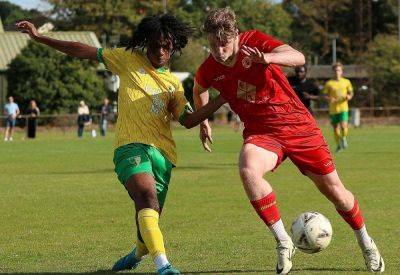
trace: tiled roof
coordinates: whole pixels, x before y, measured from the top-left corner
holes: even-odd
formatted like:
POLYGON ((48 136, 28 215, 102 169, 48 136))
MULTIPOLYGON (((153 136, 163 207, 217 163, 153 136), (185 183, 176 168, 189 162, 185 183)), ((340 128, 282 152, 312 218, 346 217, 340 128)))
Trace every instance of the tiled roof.
MULTIPOLYGON (((0 34, 0 71, 3 71, 7 69, 9 64, 20 52, 27 44, 28 40, 30 39, 28 35, 17 32, 5 32, 0 34)), ((93 32, 84 32, 73 31, 69 32, 50 32, 45 35, 57 39, 69 41, 75 41, 83 43, 91 46, 98 47, 102 47, 98 40, 96 36, 93 32)))

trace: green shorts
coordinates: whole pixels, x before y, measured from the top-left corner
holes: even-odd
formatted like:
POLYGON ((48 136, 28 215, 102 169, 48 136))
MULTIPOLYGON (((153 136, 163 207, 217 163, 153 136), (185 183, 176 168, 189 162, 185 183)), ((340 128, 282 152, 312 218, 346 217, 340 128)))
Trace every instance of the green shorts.
POLYGON ((163 207, 166 197, 171 176, 173 165, 158 149, 152 146, 139 143, 133 143, 118 147, 114 152, 114 157, 115 171, 120 182, 125 185, 130 177, 135 174, 142 173, 147 173, 153 176, 155 180, 158 200, 160 207, 163 207))
POLYGON ((349 120, 349 112, 347 111, 336 114, 330 115, 331 121, 332 124, 335 125, 340 124, 338 123, 344 122, 349 120))

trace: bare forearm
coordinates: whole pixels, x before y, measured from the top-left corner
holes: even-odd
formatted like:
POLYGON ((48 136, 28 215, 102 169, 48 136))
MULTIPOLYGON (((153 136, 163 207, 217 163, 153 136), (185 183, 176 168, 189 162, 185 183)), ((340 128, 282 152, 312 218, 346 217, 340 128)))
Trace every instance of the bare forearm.
POLYGON ((305 58, 303 54, 290 46, 285 44, 276 48, 270 53, 264 53, 264 60, 267 64, 269 63, 276 64, 284 66, 293 67, 300 66, 305 64, 305 58))
POLYGON ((218 97, 208 103, 202 107, 196 107, 196 111, 193 113, 189 114, 186 118, 184 122, 184 126, 187 128, 191 128, 196 126, 205 120, 222 106, 225 102, 225 100, 220 96, 218 96, 218 97))
MULTIPOLYGON (((205 91, 201 93, 200 92, 195 90, 193 94, 193 97, 196 110, 197 110, 206 105, 209 101, 209 92, 207 91, 205 91)), ((203 123, 208 124, 208 117, 206 117, 203 122, 203 123)))
POLYGON ((194 92, 193 98, 194 100, 196 110, 197 109, 198 109, 205 105, 209 102, 209 93, 207 90, 206 92, 200 93, 194 92))
POLYGON ((289 67, 295 67, 300 66, 305 64, 305 59, 303 54, 295 50, 290 50, 292 51, 288 51, 267 53, 266 56, 268 63, 276 64, 289 67))
POLYGON ((79 42, 65 41, 59 40, 44 36, 37 36, 34 40, 38 42, 49 46, 53 48, 70 56, 84 59, 88 59, 97 60, 97 48, 79 42))

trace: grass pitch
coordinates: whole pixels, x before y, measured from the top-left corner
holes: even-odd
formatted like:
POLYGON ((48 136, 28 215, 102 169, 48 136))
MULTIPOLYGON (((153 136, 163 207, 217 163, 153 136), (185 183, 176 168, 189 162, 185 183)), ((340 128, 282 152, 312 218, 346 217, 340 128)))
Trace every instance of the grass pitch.
MULTIPOLYGON (((135 234, 132 203, 113 172, 113 137, 91 139, 88 135, 79 141, 73 133, 64 135, 39 133, 38 140, 21 140, 21 135, 17 135, 14 142, 0 142, 0 272, 13 273, 42 273, 46 272, 105 273, 119 257, 125 254, 131 249, 135 234)), ((241 136, 227 127, 216 127, 214 131, 214 152, 210 154, 203 151, 198 139, 197 129, 188 131, 180 128, 174 131, 179 155, 178 168, 174 169, 169 193, 161 222, 170 261, 184 273, 223 274, 265 274, 274 272, 276 257, 274 240, 251 207, 241 186, 237 168, 238 153, 241 146, 241 136)), ((337 168, 346 186, 355 193, 363 210, 369 232, 379 247, 386 263, 387 274, 400 274, 400 204, 399 200, 400 186, 400 127, 370 126, 350 131, 349 149, 335 156, 337 168)), ((330 219, 334 230, 332 244, 323 252, 312 255, 297 252, 294 259, 293 274, 355 274, 366 273, 363 259, 350 228, 342 221, 330 203, 321 195, 307 178, 301 175, 290 161, 285 161, 278 170, 266 177, 275 188, 282 217, 288 229, 294 218, 303 211, 319 211, 330 219)), ((135 271, 143 274, 155 271, 149 258, 135 271)), ((326 128, 325 132, 329 142, 333 144, 330 129, 326 128)))

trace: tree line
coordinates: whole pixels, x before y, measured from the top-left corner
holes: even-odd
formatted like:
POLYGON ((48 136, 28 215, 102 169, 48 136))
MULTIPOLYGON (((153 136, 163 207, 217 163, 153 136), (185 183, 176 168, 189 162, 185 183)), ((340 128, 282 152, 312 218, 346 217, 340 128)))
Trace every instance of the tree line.
MULTIPOLYGON (((335 0, 284 0, 280 2, 265 0, 168 0, 165 7, 162 0, 107 0, 89 1, 71 0, 67 1, 55 0, 46 0, 51 6, 50 11, 24 10, 8 2, 0 1, 0 15, 6 30, 13 30, 15 21, 21 19, 28 19, 39 25, 45 22, 53 22, 57 31, 94 31, 103 45, 112 46, 122 46, 127 44, 138 23, 144 16, 161 13, 166 11, 172 13, 182 20, 189 23, 196 29, 196 33, 181 56, 176 56, 171 63, 172 70, 195 72, 196 68, 208 54, 207 44, 201 32, 203 19, 209 10, 219 7, 229 6, 236 11, 239 30, 258 29, 280 39, 302 51, 310 64, 331 64, 332 51, 331 47, 332 37, 337 37, 337 52, 338 60, 345 64, 359 64, 367 67, 377 94, 379 105, 400 105, 400 94, 398 90, 400 79, 400 66, 397 61, 400 54, 400 46, 397 36, 397 0, 335 0)), ((30 89, 25 85, 10 84, 14 94, 20 89, 30 89)), ((90 66, 84 63, 80 63, 85 70, 90 70, 90 66)), ((9 75, 16 75, 12 70, 16 67, 11 64, 9 75)), ((35 73, 36 78, 47 80, 46 76, 39 76, 35 73)), ((35 62, 31 61, 30 65, 34 71, 35 62)), ((100 89, 97 83, 93 88, 100 89)), ((80 90, 74 86, 73 90, 80 90)))

